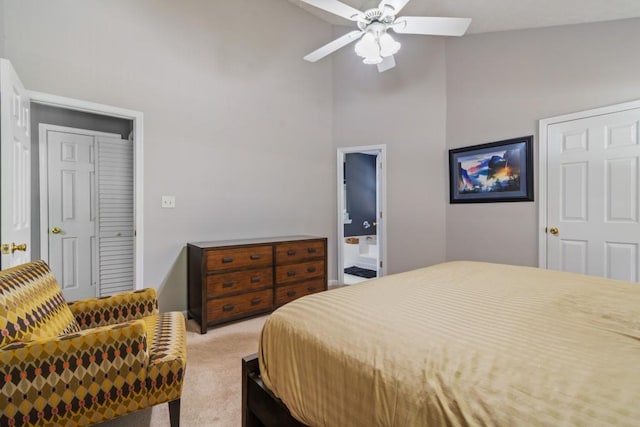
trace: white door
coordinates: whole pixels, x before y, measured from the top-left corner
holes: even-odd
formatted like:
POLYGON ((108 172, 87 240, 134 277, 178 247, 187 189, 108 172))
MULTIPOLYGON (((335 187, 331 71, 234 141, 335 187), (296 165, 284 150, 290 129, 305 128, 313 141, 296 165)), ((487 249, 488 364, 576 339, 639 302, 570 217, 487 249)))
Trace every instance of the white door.
POLYGON ((548 268, 636 282, 640 280, 640 184, 640 109, 634 109, 553 124, 548 127, 547 188, 547 264, 548 268))
POLYGON ((30 100, 18 76, 9 61, 0 58, 0 171, 0 201, 1 207, 0 230, 0 237, 2 245, 0 268, 4 269, 30 261, 31 228, 30 197, 30 100))
POLYGON ((96 297, 95 265, 96 251, 96 199, 95 190, 96 148, 93 136, 70 133, 47 131, 48 185, 49 264, 62 289, 68 301, 96 297))

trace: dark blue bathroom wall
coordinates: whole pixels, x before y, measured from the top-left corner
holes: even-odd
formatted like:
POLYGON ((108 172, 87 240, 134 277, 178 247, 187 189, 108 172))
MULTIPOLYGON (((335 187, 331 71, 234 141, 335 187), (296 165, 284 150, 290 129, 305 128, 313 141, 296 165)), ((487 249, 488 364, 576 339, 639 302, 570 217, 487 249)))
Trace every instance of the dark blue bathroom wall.
POLYGON ((373 224, 376 222, 376 156, 367 154, 357 153, 347 153, 345 158, 346 199, 347 208, 353 223, 344 225, 344 237, 364 235, 377 235, 376 228, 373 224), (371 227, 365 229, 363 225, 363 221, 368 221, 371 227))

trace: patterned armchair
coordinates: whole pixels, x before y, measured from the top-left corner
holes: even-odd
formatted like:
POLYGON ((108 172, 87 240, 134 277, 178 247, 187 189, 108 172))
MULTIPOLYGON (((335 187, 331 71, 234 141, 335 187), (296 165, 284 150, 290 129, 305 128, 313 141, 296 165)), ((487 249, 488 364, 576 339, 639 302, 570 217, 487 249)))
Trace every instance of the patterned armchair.
POLYGON ((59 286, 46 263, 37 261, 0 272, 0 426, 28 425, 49 426, 67 426, 90 425, 160 403, 168 402, 172 427, 179 424, 180 400, 186 364, 185 320, 180 312, 158 313, 155 289, 124 293, 110 297, 66 303, 59 286))

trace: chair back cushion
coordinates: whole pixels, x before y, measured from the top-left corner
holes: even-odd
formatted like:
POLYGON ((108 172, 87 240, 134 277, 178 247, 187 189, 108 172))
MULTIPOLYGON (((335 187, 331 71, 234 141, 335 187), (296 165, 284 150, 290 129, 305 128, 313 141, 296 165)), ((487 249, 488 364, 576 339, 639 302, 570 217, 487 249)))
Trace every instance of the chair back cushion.
POLYGON ((0 348, 15 341, 27 341, 81 331, 76 321, 63 296, 61 289, 47 264, 43 261, 35 261, 5 270, 0 272, 0 348))

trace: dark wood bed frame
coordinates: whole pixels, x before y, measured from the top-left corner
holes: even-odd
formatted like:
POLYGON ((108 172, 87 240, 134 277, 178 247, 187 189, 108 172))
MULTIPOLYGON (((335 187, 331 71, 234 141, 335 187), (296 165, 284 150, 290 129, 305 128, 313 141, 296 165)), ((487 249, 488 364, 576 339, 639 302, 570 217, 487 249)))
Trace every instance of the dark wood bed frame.
POLYGON ((261 380, 257 353, 242 357, 242 427, 307 427, 295 419, 281 400, 276 397, 266 386, 261 380))

